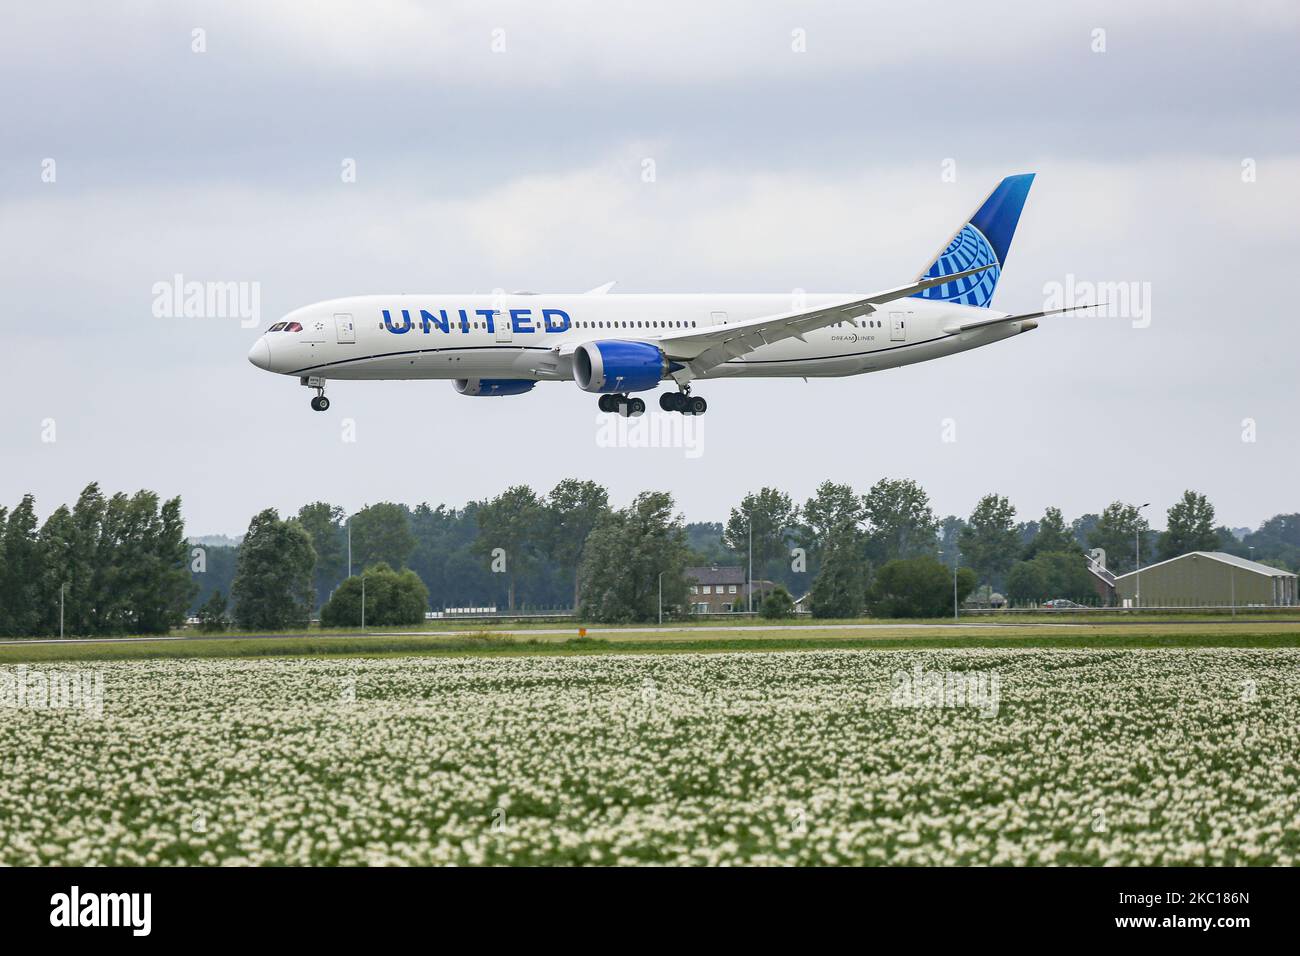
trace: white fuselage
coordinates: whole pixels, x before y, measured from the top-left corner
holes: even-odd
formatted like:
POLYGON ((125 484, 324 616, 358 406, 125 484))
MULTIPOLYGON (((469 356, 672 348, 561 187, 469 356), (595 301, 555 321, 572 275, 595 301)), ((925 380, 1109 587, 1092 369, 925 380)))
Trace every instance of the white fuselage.
MULTIPOLYGON (((301 325, 302 331, 267 331, 249 353, 255 365, 276 373, 323 380, 472 379, 573 380, 571 349, 582 342, 611 339, 653 343, 676 332, 712 327, 844 301, 853 294, 612 294, 402 295, 344 297, 296 309, 280 321, 301 325)), ((764 346, 710 370, 701 378, 845 376, 921 362, 996 342, 1037 326, 1033 321, 1015 322, 956 333, 943 331, 969 321, 1005 313, 919 298, 907 298, 884 305, 868 315, 764 346)))

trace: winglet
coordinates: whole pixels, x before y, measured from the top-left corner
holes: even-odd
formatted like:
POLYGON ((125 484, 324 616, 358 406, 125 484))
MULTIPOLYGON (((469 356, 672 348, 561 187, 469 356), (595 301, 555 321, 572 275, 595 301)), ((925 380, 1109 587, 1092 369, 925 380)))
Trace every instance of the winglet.
POLYGON ((588 291, 585 295, 604 295, 608 293, 616 283, 617 280, 613 280, 588 291))

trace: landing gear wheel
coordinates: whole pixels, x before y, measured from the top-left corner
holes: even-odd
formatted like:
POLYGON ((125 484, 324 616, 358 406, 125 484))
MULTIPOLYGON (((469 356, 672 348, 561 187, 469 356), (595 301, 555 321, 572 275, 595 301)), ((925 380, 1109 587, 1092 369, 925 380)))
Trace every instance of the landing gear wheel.
POLYGON ((659 402, 661 409, 666 412, 671 412, 678 411, 678 397, 680 393, 670 392, 665 392, 660 395, 659 402))
POLYGON ((310 404, 313 410, 320 412, 326 411, 330 406, 330 401, 323 394, 312 399, 310 404))
POLYGON ((602 394, 598 400, 598 407, 601 412, 610 413, 616 410, 616 403, 617 396, 608 394, 602 394))
POLYGON ((699 396, 692 396, 688 398, 685 411, 692 415, 703 415, 707 410, 707 403, 703 397, 699 396))
POLYGON ((645 401, 638 397, 630 398, 626 403, 628 410, 627 414, 633 417, 637 417, 643 415, 646 409, 645 401))

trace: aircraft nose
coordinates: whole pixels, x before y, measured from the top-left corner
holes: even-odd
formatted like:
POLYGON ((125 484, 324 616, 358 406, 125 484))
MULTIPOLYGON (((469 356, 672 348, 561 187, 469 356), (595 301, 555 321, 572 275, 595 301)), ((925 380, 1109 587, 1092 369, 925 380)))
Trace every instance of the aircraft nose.
POLYGON ((269 346, 264 336, 255 342, 248 353, 248 360, 255 366, 264 370, 269 370, 271 362, 269 346))

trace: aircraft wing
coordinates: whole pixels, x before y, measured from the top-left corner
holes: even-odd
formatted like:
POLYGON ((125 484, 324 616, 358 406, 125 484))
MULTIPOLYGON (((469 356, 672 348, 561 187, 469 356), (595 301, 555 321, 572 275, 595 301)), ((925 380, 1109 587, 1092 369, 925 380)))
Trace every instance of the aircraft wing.
POLYGON ((682 364, 684 368, 674 373, 673 377, 682 383, 730 360, 751 352, 764 345, 790 338, 803 339, 804 333, 872 313, 876 307, 994 267, 990 265, 942 276, 923 278, 913 283, 863 297, 849 299, 814 309, 784 313, 718 326, 670 333, 656 340, 670 359, 682 364))

